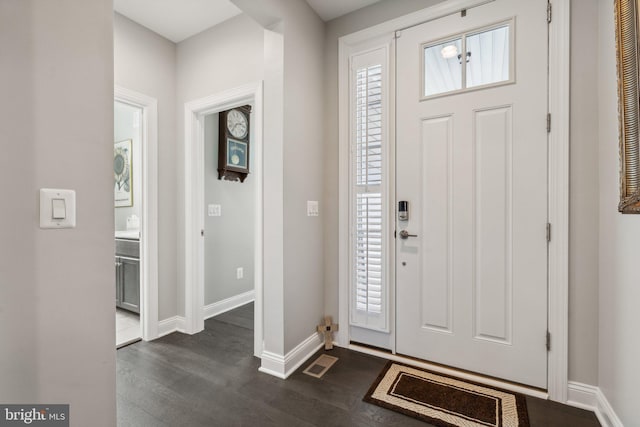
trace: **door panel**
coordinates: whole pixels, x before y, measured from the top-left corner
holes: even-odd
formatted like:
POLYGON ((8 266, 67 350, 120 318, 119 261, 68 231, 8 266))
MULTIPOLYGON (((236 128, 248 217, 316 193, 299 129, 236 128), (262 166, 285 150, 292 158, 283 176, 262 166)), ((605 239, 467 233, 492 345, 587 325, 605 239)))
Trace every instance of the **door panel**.
POLYGON ((397 352, 402 354, 546 389, 547 269, 547 135, 545 126, 547 106, 547 44, 546 1, 498 0, 467 11, 466 17, 456 14, 402 31, 397 41, 396 199, 410 201, 409 221, 397 221, 396 228, 418 236, 396 239, 397 352), (429 84, 422 72, 430 66, 422 55, 426 48, 443 45, 436 51, 429 50, 429 60, 447 75, 458 70, 469 74, 459 78, 474 90, 425 98, 424 87, 429 84), (446 40, 464 40, 454 50, 446 40), (457 49, 464 49, 457 58, 450 54, 457 49), (466 59, 467 67, 455 66, 466 59))
POLYGON ((423 326, 434 330, 452 332, 452 297, 453 285, 451 228, 452 200, 451 174, 453 170, 453 116, 445 116, 422 120, 422 135, 420 172, 422 188, 422 229, 426 244, 422 255, 423 277, 431 277, 432 286, 423 286, 421 318, 423 326))
POLYGON ((474 148, 475 214, 474 235, 475 245, 473 249, 475 271, 473 277, 474 313, 473 334, 475 338, 501 341, 505 343, 511 343, 512 319, 512 243, 512 135, 511 106, 474 112, 474 148))

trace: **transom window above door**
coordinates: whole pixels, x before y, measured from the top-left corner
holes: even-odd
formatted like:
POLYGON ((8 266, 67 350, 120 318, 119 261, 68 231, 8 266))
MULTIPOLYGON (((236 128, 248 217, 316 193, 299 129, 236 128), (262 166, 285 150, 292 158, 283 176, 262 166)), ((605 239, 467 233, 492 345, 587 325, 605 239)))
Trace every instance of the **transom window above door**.
POLYGON ((514 83, 514 21, 512 19, 498 24, 455 35, 439 40, 421 44, 422 66, 422 92, 420 96, 422 100, 433 97, 447 95, 499 85, 514 83))

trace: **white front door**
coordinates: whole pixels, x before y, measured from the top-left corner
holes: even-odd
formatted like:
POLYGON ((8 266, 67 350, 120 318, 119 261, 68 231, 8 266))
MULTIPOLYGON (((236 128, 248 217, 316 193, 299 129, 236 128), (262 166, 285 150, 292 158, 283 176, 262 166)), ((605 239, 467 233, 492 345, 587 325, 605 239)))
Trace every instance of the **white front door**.
POLYGON ((547 388, 547 233, 547 43, 546 0, 498 0, 482 6, 408 29, 399 32, 397 40, 397 78, 396 201, 408 201, 408 220, 396 219, 397 352, 403 354, 536 387, 547 388), (401 237, 401 229, 415 236, 401 237))

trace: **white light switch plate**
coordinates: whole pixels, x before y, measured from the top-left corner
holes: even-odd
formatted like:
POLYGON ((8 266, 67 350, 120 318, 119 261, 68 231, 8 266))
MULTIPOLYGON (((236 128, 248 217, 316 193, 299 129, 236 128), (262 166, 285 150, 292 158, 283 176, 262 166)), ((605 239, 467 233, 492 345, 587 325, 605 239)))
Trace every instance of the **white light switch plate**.
POLYGON ((307 216, 319 216, 319 205, 318 201, 307 201, 307 216))
POLYGON ((44 188, 40 190, 40 228, 49 229, 75 228, 76 222, 75 191, 66 189, 50 189, 44 188), (56 209, 54 214, 54 199, 56 209))
POLYGON ((242 279, 243 277, 243 269, 244 268, 241 267, 237 268, 237 275, 236 273, 237 279, 242 279))
POLYGON ((208 207, 208 216, 213 217, 220 217, 221 215, 221 205, 217 204, 209 204, 208 207))

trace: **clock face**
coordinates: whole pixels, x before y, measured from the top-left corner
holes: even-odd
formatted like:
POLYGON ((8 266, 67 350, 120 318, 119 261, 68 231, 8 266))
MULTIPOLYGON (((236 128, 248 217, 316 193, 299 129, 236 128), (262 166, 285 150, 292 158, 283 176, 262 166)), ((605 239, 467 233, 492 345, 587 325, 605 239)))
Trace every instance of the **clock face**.
POLYGON ((247 136, 248 126, 247 119, 245 115, 239 111, 234 109, 230 111, 227 115, 227 130, 236 138, 243 139, 247 136))

